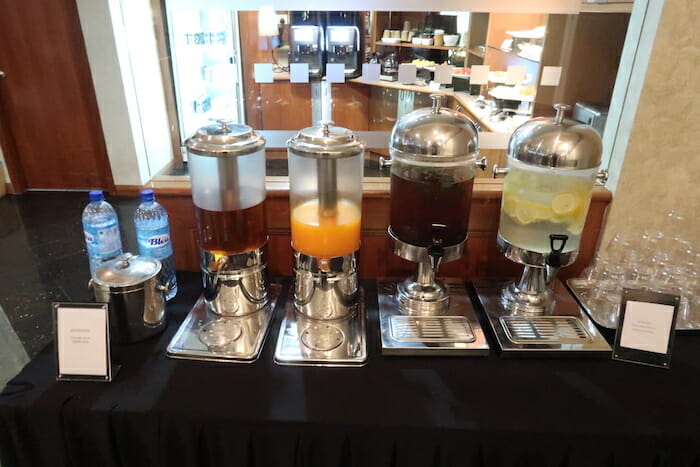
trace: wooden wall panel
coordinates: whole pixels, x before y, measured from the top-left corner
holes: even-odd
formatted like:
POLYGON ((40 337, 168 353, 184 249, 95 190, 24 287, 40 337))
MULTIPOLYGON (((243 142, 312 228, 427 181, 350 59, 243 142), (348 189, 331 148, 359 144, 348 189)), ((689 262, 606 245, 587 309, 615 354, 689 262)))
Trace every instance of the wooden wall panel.
POLYGON ((5 157, 10 177, 18 192, 28 189, 102 189, 113 191, 114 187, 76 4, 74 0, 26 0, 20 1, 0 0, 0 67, 5 73, 4 79, 0 79, 0 119, 3 129, 0 133, 0 142, 8 148, 5 157))
MULTIPOLYGON (((443 277, 458 277, 465 281, 477 277, 500 277, 518 274, 522 269, 504 258, 497 250, 496 242, 499 220, 502 181, 498 180, 478 180, 475 185, 466 253, 461 260, 445 264, 441 269, 443 277)), ((360 274, 362 278, 395 277, 407 276, 415 272, 415 264, 399 258, 392 253, 392 243, 386 233, 389 219, 389 192, 366 193, 363 202, 363 221, 360 256, 360 274)), ((185 191, 162 190, 156 189, 158 198, 170 214, 177 269, 199 271, 199 254, 195 233, 194 209, 190 195, 185 191)), ((266 208, 269 238, 268 248, 269 270, 271 274, 289 276, 292 272, 290 237, 288 192, 284 190, 269 191, 266 208)), ((582 238, 579 258, 573 265, 560 271, 564 278, 578 275, 593 258, 611 194, 603 188, 596 188, 582 238)))

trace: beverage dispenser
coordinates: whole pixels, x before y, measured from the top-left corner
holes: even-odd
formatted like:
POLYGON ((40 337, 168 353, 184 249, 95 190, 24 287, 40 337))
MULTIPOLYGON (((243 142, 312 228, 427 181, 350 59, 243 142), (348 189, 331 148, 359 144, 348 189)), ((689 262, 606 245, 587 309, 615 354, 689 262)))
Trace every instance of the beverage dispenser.
POLYGON ((361 69, 361 57, 362 51, 360 37, 360 26, 357 12, 327 12, 326 40, 327 63, 340 63, 344 65, 346 78, 354 78, 360 75, 361 69))
POLYGON ((524 270, 519 281, 482 281, 474 284, 503 352, 546 354, 552 351, 572 354, 582 352, 608 355, 611 349, 556 276, 558 269, 572 264, 576 258, 596 178, 605 176, 598 172, 601 161, 602 139, 592 127, 564 118, 569 106, 557 103, 555 118, 533 118, 513 131, 508 146, 508 168, 502 169, 494 168, 494 176, 505 174, 497 243, 500 251, 510 260, 523 265, 524 270))
POLYGON ((307 11, 295 11, 291 13, 291 22, 290 27, 291 33, 290 42, 289 63, 306 63, 309 67, 309 76, 314 77, 319 77, 324 74, 325 66, 325 40, 322 16, 321 12, 307 11))
POLYGON ((265 140, 248 126, 235 124, 227 120, 218 120, 216 124, 204 127, 186 141, 189 168, 200 252, 204 294, 183 324, 168 350, 172 357, 251 361, 257 357, 265 337, 279 289, 278 285, 270 286, 266 273, 265 250, 267 239, 265 208, 265 140))
POLYGON ((302 130, 288 142, 291 239, 293 252, 294 284, 281 330, 275 358, 280 364, 359 365, 366 361, 365 320, 357 273, 357 254, 360 244, 362 185, 364 145, 350 130, 323 123, 302 130))
POLYGON ((468 234, 468 223, 476 167, 485 168, 485 158, 477 161, 478 147, 478 134, 474 123, 463 114, 443 107, 441 103, 442 95, 433 94, 433 108, 418 109, 401 117, 392 130, 390 141, 391 165, 391 197, 389 234, 394 244, 394 254, 418 264, 416 275, 400 282, 386 282, 379 285, 380 322, 383 350, 385 354, 465 354, 480 355, 488 352, 488 346, 463 284, 456 281, 447 284, 437 278, 440 264, 462 258, 468 234))

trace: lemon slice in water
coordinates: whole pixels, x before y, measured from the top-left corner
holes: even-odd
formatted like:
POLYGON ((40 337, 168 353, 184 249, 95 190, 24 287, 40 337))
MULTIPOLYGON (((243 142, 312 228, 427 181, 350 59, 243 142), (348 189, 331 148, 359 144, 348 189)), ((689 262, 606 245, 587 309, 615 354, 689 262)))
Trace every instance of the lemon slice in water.
POLYGON ((558 216, 562 216, 570 214, 574 212, 577 208, 579 204, 579 200, 577 196, 569 192, 565 192, 557 195, 553 198, 551 204, 553 212, 558 216))

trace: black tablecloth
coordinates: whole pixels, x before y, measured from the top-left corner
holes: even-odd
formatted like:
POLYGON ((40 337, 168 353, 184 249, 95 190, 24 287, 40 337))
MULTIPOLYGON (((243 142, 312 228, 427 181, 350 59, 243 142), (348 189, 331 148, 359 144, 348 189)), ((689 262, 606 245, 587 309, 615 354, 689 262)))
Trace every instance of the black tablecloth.
POLYGON ((180 296, 167 308, 172 319, 165 333, 148 341, 116 349, 123 366, 114 383, 56 383, 53 348, 46 349, 9 383, 0 397, 0 449, 3 467, 20 466, 317 466, 321 467, 362 466, 643 466, 700 465, 700 335, 678 335, 670 371, 607 360, 555 359, 508 359, 497 356, 448 358, 386 357, 380 356, 375 287, 367 282, 369 362, 362 368, 283 367, 273 364, 274 345, 282 314, 281 302, 260 360, 252 364, 229 364, 172 360, 164 356, 166 346, 200 291, 197 275, 182 275, 180 296))

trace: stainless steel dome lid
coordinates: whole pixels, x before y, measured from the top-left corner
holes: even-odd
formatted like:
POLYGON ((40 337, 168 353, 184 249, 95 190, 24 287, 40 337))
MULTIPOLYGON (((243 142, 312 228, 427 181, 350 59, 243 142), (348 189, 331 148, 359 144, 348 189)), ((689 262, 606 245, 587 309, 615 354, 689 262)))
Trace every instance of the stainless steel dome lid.
POLYGON ((105 262, 96 269, 93 281, 100 286, 109 287, 123 287, 141 285, 148 280, 156 276, 161 271, 162 267, 160 260, 152 258, 140 256, 133 256, 128 252, 113 259, 105 262))
POLYGON ((508 147, 508 157, 530 165, 552 168, 565 169, 587 169, 598 168, 601 162, 602 148, 601 136, 591 127, 576 121, 565 119, 565 112, 571 107, 564 104, 555 104, 556 114, 555 118, 540 117, 529 120, 517 128, 510 137, 508 147))
POLYGON ((390 139, 390 149, 392 156, 396 155, 402 158, 431 162, 449 162, 474 159, 478 152, 478 131, 474 122, 462 113, 442 107, 442 95, 436 94, 430 94, 433 104, 431 108, 418 109, 401 117, 393 127, 390 139))
POLYGON ((342 127, 332 126, 333 122, 322 122, 317 125, 300 130, 296 135, 287 142, 287 147, 296 155, 307 157, 329 159, 336 159, 354 156, 362 153, 365 148, 365 144, 350 130, 342 127))
POLYGON ((219 157, 240 156, 250 154, 258 151, 265 146, 265 142, 264 138, 249 126, 235 123, 231 120, 223 119, 219 119, 216 124, 209 125, 201 128, 192 136, 186 140, 185 145, 188 151, 197 155, 219 157))

